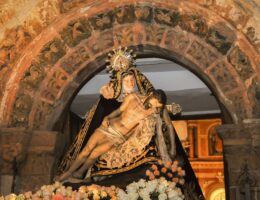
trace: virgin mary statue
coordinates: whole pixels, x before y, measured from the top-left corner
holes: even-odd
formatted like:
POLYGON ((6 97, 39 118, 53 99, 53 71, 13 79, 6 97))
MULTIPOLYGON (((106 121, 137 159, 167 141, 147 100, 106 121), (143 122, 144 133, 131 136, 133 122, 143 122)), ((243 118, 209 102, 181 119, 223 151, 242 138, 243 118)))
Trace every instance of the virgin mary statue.
MULTIPOLYGON (((200 197, 201 191, 195 176, 184 151, 172 125, 168 110, 175 112, 166 105, 158 118, 147 118, 143 120, 134 128, 133 133, 124 143, 113 148, 104 154, 100 156, 93 166, 88 171, 84 177, 92 177, 93 181, 99 179, 95 177, 109 178, 111 180, 115 177, 121 177, 127 174, 129 181, 135 180, 135 178, 129 178, 129 174, 134 171, 133 176, 138 176, 138 169, 144 168, 148 165, 159 160, 166 161, 171 161, 178 157, 183 161, 183 167, 186 172, 186 183, 194 182, 195 190, 200 197)), ((134 57, 131 51, 121 48, 109 54, 109 60, 110 64, 107 68, 111 78, 109 83, 103 86, 100 90, 100 97, 96 103, 91 108, 87 114, 84 122, 74 141, 63 158, 59 166, 58 174, 61 174, 68 170, 84 147, 92 133, 98 128, 105 117, 119 107, 125 96, 131 93, 137 93, 146 97, 155 89, 150 82, 141 72, 136 69, 134 57)), ((130 182, 119 183, 124 186, 130 182)), ((114 183, 112 180, 108 183, 114 183)))

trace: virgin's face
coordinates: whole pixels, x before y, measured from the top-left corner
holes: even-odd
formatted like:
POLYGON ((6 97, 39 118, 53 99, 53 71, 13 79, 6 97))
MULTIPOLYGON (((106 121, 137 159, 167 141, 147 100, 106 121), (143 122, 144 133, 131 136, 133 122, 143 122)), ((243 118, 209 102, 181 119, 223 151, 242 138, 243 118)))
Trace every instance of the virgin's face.
POLYGON ((135 79, 133 75, 128 75, 124 77, 123 80, 123 87, 125 92, 129 93, 133 91, 135 86, 135 79))

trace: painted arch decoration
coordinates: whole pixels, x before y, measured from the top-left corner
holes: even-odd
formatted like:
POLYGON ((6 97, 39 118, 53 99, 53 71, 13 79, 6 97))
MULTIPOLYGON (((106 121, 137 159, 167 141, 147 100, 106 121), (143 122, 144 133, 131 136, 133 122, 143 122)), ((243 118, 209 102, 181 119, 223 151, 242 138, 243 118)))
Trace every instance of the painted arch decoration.
MULTIPOLYGON (((92 75, 104 66, 107 53, 113 49, 122 46, 132 47, 138 56, 151 55, 165 58, 178 62, 199 76, 214 92, 220 102, 231 114, 232 120, 236 123, 248 118, 258 118, 260 111, 259 99, 260 93, 259 54, 245 35, 225 19, 206 8, 187 1, 183 2, 175 0, 170 2, 148 1, 104 1, 97 1, 93 3, 83 3, 78 7, 71 9, 64 3, 63 13, 27 45, 14 64, 13 71, 6 82, 0 106, 0 116, 1 126, 8 127, 26 127, 34 129, 52 130, 65 107, 76 92, 92 75)), ((31 37, 25 34, 27 38, 31 37)))

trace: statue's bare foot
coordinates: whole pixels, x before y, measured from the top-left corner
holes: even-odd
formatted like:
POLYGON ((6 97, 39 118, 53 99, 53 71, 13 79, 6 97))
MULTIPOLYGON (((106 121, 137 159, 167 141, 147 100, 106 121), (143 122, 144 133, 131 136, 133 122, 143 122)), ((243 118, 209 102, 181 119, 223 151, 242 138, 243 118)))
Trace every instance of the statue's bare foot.
POLYGON ((73 183, 80 183, 84 180, 76 178, 72 177, 71 177, 67 179, 66 182, 73 183))
POLYGON ((82 183, 86 184, 91 182, 92 181, 91 178, 83 179, 81 179, 77 178, 72 177, 68 178, 65 182, 74 183, 82 183))
POLYGON ((73 172, 75 173, 72 173, 72 177, 78 179, 82 179, 80 180, 84 179, 81 177, 83 177, 82 173, 77 172, 73 172))
POLYGON ((71 173, 67 172, 65 173, 64 173, 61 175, 54 178, 54 181, 64 182, 64 180, 68 179, 71 175, 71 173))

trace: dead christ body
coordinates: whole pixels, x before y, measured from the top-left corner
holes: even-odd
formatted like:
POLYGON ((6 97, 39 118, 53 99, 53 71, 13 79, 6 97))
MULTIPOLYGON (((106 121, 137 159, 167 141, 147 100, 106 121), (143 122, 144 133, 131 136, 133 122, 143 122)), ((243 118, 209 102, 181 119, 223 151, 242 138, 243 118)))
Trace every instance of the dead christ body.
POLYGON ((125 142, 127 138, 132 134, 131 130, 138 125, 141 120, 145 118, 154 113, 158 112, 163 106, 166 102, 166 97, 165 93, 161 90, 155 90, 151 95, 147 97, 138 95, 135 93, 129 94, 124 100, 121 106, 116 110, 106 117, 104 119, 100 127, 96 129, 88 141, 88 142, 72 165, 69 170, 55 180, 63 181, 69 178, 82 178, 83 174, 94 164, 97 158, 111 149, 115 145, 119 145, 125 142))

